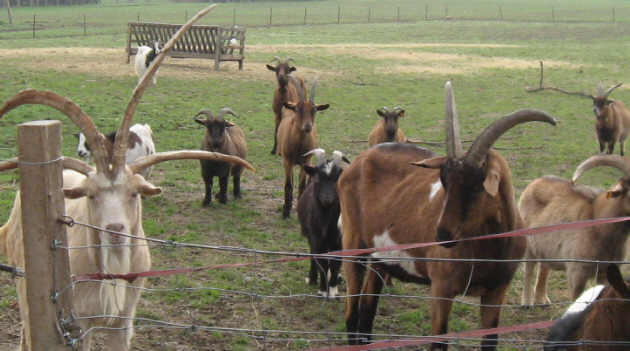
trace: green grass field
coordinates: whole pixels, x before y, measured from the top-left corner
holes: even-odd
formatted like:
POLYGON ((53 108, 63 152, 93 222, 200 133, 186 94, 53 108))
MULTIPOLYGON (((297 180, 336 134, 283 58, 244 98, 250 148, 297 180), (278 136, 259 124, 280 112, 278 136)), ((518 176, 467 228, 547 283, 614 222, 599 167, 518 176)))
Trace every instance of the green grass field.
MULTIPOLYGON (((197 161, 179 161, 157 165, 150 180, 163 188, 162 196, 144 199, 144 228, 148 236, 186 242, 239 246, 268 250, 308 251, 307 241, 300 236, 295 214, 287 221, 280 219, 283 199, 283 170, 280 158, 269 154, 273 139, 272 94, 275 76, 263 66, 274 56, 293 56, 300 75, 309 80, 319 77, 317 103, 330 103, 332 108, 316 116, 321 147, 340 150, 353 158, 367 147, 367 135, 377 119, 377 107, 399 105, 407 111, 400 125, 413 140, 443 141, 444 81, 453 80, 464 140, 471 140, 497 117, 522 108, 543 109, 560 120, 557 127, 531 123, 514 128, 495 144, 510 163, 518 195, 531 180, 548 173, 569 178, 577 164, 598 151, 590 100, 548 92, 528 94, 524 87, 538 85, 540 59, 545 61, 545 83, 570 90, 594 93, 597 86, 630 81, 630 8, 622 1, 554 1, 554 13, 559 23, 551 23, 551 5, 543 0, 470 3, 458 0, 448 4, 448 21, 435 19, 444 17, 443 2, 428 1, 434 20, 424 21, 425 2, 403 1, 388 2, 340 0, 346 22, 364 22, 371 7, 374 21, 391 22, 264 27, 271 6, 275 24, 299 24, 303 19, 304 6, 313 9, 313 22, 337 22, 337 2, 277 2, 222 4, 201 22, 207 24, 231 24, 235 8, 237 24, 248 25, 245 69, 239 72, 235 64, 223 63, 219 72, 213 71, 213 61, 167 59, 159 72, 157 85, 148 88, 133 121, 152 124, 158 151, 198 148, 204 132, 192 119, 201 108, 216 110, 228 105, 241 116, 233 119, 247 134, 250 161, 258 172, 244 174, 243 199, 202 209, 203 186, 197 161), (505 21, 497 21, 497 3, 502 5, 505 21), (392 23, 399 5, 403 23, 392 23), (611 10, 615 7, 616 23, 611 23, 611 10)), ((7 25, 5 8, 0 10, 0 102, 25 88, 48 89, 73 99, 105 133, 116 127, 137 80, 132 65, 125 64, 125 24, 141 12, 141 20, 180 23, 200 9, 202 4, 173 4, 152 0, 117 4, 110 0, 101 5, 53 8, 14 8, 14 27, 7 25), (50 29, 39 31, 34 41, 28 29, 33 14, 48 22, 50 29), (85 37, 81 25, 84 13, 90 23, 100 22, 100 28, 89 27, 85 37)), ((180 323, 232 328, 343 332, 343 300, 325 301, 306 297, 289 299, 236 296, 216 290, 144 292, 137 316, 180 323)), ((150 280, 151 288, 209 287, 277 295, 316 293, 303 283, 309 264, 303 262, 245 269, 227 269, 150 280)), ((139 327, 133 342, 134 350, 203 350, 302 349, 330 344, 306 340, 310 335, 271 334, 260 340, 243 333, 139 327)), ((427 301, 417 298, 381 298, 374 333, 420 335, 430 333, 430 313, 427 301)), ((0 161, 16 154, 16 124, 37 119, 61 119, 64 123, 64 155, 75 156, 75 127, 63 116, 50 108, 30 106, 17 109, 0 119, 0 161)), ((205 250, 154 248, 152 252, 155 269, 209 265, 262 259, 259 255, 244 256, 205 250)), ((19 340, 19 317, 12 277, 0 274, 0 350, 15 348, 19 340)), ((546 308, 504 308, 501 326, 557 318, 565 307, 561 304, 546 308)), ((19 177, 17 172, 0 173, 0 223, 8 219, 19 177)), ((449 329, 458 331, 478 328, 478 308, 455 303, 449 329)), ((604 169, 588 172, 580 182, 606 188, 621 176, 616 170, 604 169)), ((567 302, 568 294, 564 274, 552 273, 550 297, 555 302, 567 302)), ((383 293, 428 296, 427 287, 397 282, 383 293)), ((522 287, 520 270, 512 283, 506 304, 519 304, 522 287)), ((507 335, 516 340, 544 339, 544 331, 507 335)), ((624 85, 612 94, 612 98, 630 102, 630 93, 624 85)), ((520 349, 503 342, 501 350, 520 349)), ((525 348, 540 349, 533 341, 525 348)), ((442 147, 430 147, 442 154, 442 147)))

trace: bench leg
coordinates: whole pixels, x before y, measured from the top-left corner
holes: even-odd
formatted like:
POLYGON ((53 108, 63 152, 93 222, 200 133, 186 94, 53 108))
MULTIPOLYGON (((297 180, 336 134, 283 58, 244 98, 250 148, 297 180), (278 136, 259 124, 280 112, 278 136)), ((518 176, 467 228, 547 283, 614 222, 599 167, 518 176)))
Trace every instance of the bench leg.
POLYGON ((238 62, 239 66, 239 70, 242 70, 243 68, 243 60, 239 60, 238 62))

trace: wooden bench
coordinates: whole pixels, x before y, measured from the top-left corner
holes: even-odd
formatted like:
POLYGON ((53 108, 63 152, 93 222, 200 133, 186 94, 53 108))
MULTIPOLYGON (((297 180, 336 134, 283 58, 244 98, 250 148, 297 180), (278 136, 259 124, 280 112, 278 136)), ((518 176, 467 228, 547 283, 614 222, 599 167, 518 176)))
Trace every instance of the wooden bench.
MULTIPOLYGON (((238 61, 240 71, 243 67, 245 35, 245 29, 238 27, 223 27, 211 25, 193 25, 174 45, 168 56, 176 58, 206 58, 215 60, 215 69, 218 70, 221 61, 238 61), (232 39, 236 40, 235 44, 232 39)), ((155 40, 164 45, 182 25, 175 24, 130 22, 128 26, 128 37, 126 51, 128 64, 131 56, 137 54, 137 46, 146 46, 153 47, 155 40), (138 45, 132 48, 132 43, 138 45)))

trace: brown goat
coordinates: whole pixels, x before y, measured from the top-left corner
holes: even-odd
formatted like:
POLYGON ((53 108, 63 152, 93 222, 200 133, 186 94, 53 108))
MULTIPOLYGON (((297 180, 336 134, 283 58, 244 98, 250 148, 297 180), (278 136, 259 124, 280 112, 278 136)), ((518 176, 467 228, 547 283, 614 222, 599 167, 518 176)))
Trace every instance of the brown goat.
MULTIPOLYGON (((247 144, 242 129, 233 123, 225 120, 224 116, 227 114, 237 116, 231 109, 226 107, 221 110, 215 117, 209 110, 202 110, 194 117, 196 122, 206 127, 206 133, 201 145, 202 150, 222 153, 222 154, 238 156, 242 159, 246 159, 247 153, 247 144), (206 118, 199 118, 203 114, 206 118)), ((240 178, 242 171, 242 166, 224 162, 219 162, 207 160, 200 160, 202 176, 205 184, 205 196, 201 206, 206 206, 210 204, 212 197, 213 178, 218 176, 219 180, 220 190, 217 197, 221 203, 227 203, 227 196, 228 178, 231 174, 233 178, 233 192, 234 198, 240 198, 240 178)))
MULTIPOLYGON (((401 280, 430 285, 432 299, 431 306, 432 334, 436 335, 446 333, 453 298, 461 293, 481 297, 481 324, 483 328, 493 328, 499 324, 500 306, 518 264, 493 262, 470 263, 423 260, 410 261, 409 258, 470 259, 518 259, 524 254, 526 242, 524 238, 506 238, 487 241, 469 241, 457 244, 451 241, 489 233, 506 232, 520 227, 521 223, 515 203, 510 169, 506 160, 489 147, 504 133, 517 124, 532 121, 540 121, 555 124, 555 120, 543 112, 531 110, 518 111, 496 121, 479 135, 465 156, 462 149, 451 83, 446 82, 447 156, 435 157, 431 151, 409 144, 388 143, 375 146, 360 154, 344 172, 338 182, 342 218, 343 250, 423 242, 447 241, 440 246, 372 254, 366 280, 365 267, 359 262, 343 262, 347 285, 346 324, 349 344, 369 342, 378 302, 378 296, 383 286, 382 276, 387 273, 401 280), (407 259, 397 263, 379 261, 384 257, 395 257, 407 259)), ((482 342, 484 349, 494 350, 497 344, 496 335, 488 335, 482 342)), ((432 349, 448 349, 446 344, 433 343, 432 349)))
POLYGON ((618 267, 610 264, 605 272, 610 286, 598 285, 585 292, 580 297, 554 325, 544 345, 544 351, 623 351, 630 349, 630 324, 626 321, 630 313, 630 287, 623 279, 618 267))
POLYGON ((406 138, 403 132, 399 127, 399 118, 404 117, 405 112, 406 111, 396 106, 392 111, 385 107, 376 111, 379 116, 382 117, 373 128, 369 135, 368 140, 370 147, 380 143, 391 142, 397 142, 401 143, 406 141, 406 138))
POLYGON ((295 81, 289 78, 291 73, 295 71, 295 67, 290 65, 289 62, 294 60, 290 58, 283 60, 277 57, 272 60, 277 62, 276 67, 269 64, 265 65, 269 70, 275 72, 278 85, 274 91, 272 106, 274 112, 275 118, 274 143, 271 154, 275 154, 277 149, 277 135, 278 129, 282 116, 282 110, 285 104, 285 103, 298 100, 298 95, 297 86, 304 90, 306 90, 303 79, 299 77, 295 77, 295 81))
POLYGON ((604 149, 607 145, 607 153, 611 155, 614 150, 615 143, 619 142, 620 150, 620 155, 624 156, 624 143, 630 129, 630 112, 623 102, 610 99, 607 98, 613 90, 621 85, 621 83, 609 88, 605 93, 601 87, 598 96, 592 96, 593 104, 593 109, 596 119, 596 123, 595 127, 600 147, 600 152, 604 152, 604 149))
MULTIPOLYGON (((519 202, 519 210, 525 227, 536 227, 560 223, 600 218, 606 218, 630 215, 630 197, 628 193, 630 186, 630 161, 616 155, 597 155, 591 157, 578 166, 571 181, 556 177, 549 176, 536 179, 525 188, 519 202), (606 191, 574 185, 575 181, 586 171, 596 166, 607 166, 614 167, 624 172, 624 176, 613 187, 606 191)), ((526 257, 536 259, 571 259, 604 260, 621 260, 624 256, 624 248, 630 228, 626 223, 616 223, 568 231, 560 231, 547 235, 529 236, 526 257)), ((577 298, 584 288, 587 281, 598 274, 599 283, 606 280, 606 265, 570 262, 541 262, 536 287, 534 300, 531 293, 536 262, 527 262, 525 266, 524 287, 521 304, 529 305, 550 303, 546 290, 546 282, 550 270, 567 271, 572 300, 577 298)))
MULTIPOLYGON (((285 173, 285 200, 283 210, 283 218, 288 218, 292 207, 293 191, 293 169, 296 165, 300 166, 299 187, 298 197, 302 194, 306 185, 306 174, 303 166, 309 164, 312 155, 304 155, 318 146, 315 118, 317 111, 322 111, 328 109, 329 104, 318 105, 314 102, 315 92, 317 81, 315 81, 311 89, 309 98, 305 99, 305 91, 299 87, 298 92, 298 100, 286 102, 282 111, 282 118, 277 132, 278 148, 278 153, 282 156, 285 173)), ((291 77, 297 87, 298 85, 295 78, 291 77)))

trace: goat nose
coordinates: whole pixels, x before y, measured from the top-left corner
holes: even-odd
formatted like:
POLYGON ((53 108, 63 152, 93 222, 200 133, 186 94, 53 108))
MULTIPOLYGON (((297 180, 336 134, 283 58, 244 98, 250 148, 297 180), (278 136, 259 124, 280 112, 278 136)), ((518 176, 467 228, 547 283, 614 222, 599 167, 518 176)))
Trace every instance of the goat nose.
POLYGON ((312 129, 312 125, 310 124, 308 124, 303 126, 303 131, 307 133, 311 132, 312 129))
MULTIPOLYGON (((438 228, 436 237, 436 241, 444 242, 445 241, 449 241, 453 240, 453 238, 452 234, 449 230, 441 228, 438 228)), ((451 242, 446 242, 446 243, 439 244, 444 247, 451 247, 455 245, 457 243, 451 242)))
POLYGON ((116 232, 122 232, 124 228, 124 225, 119 223, 114 223, 112 224, 108 224, 105 228, 106 230, 116 232))

